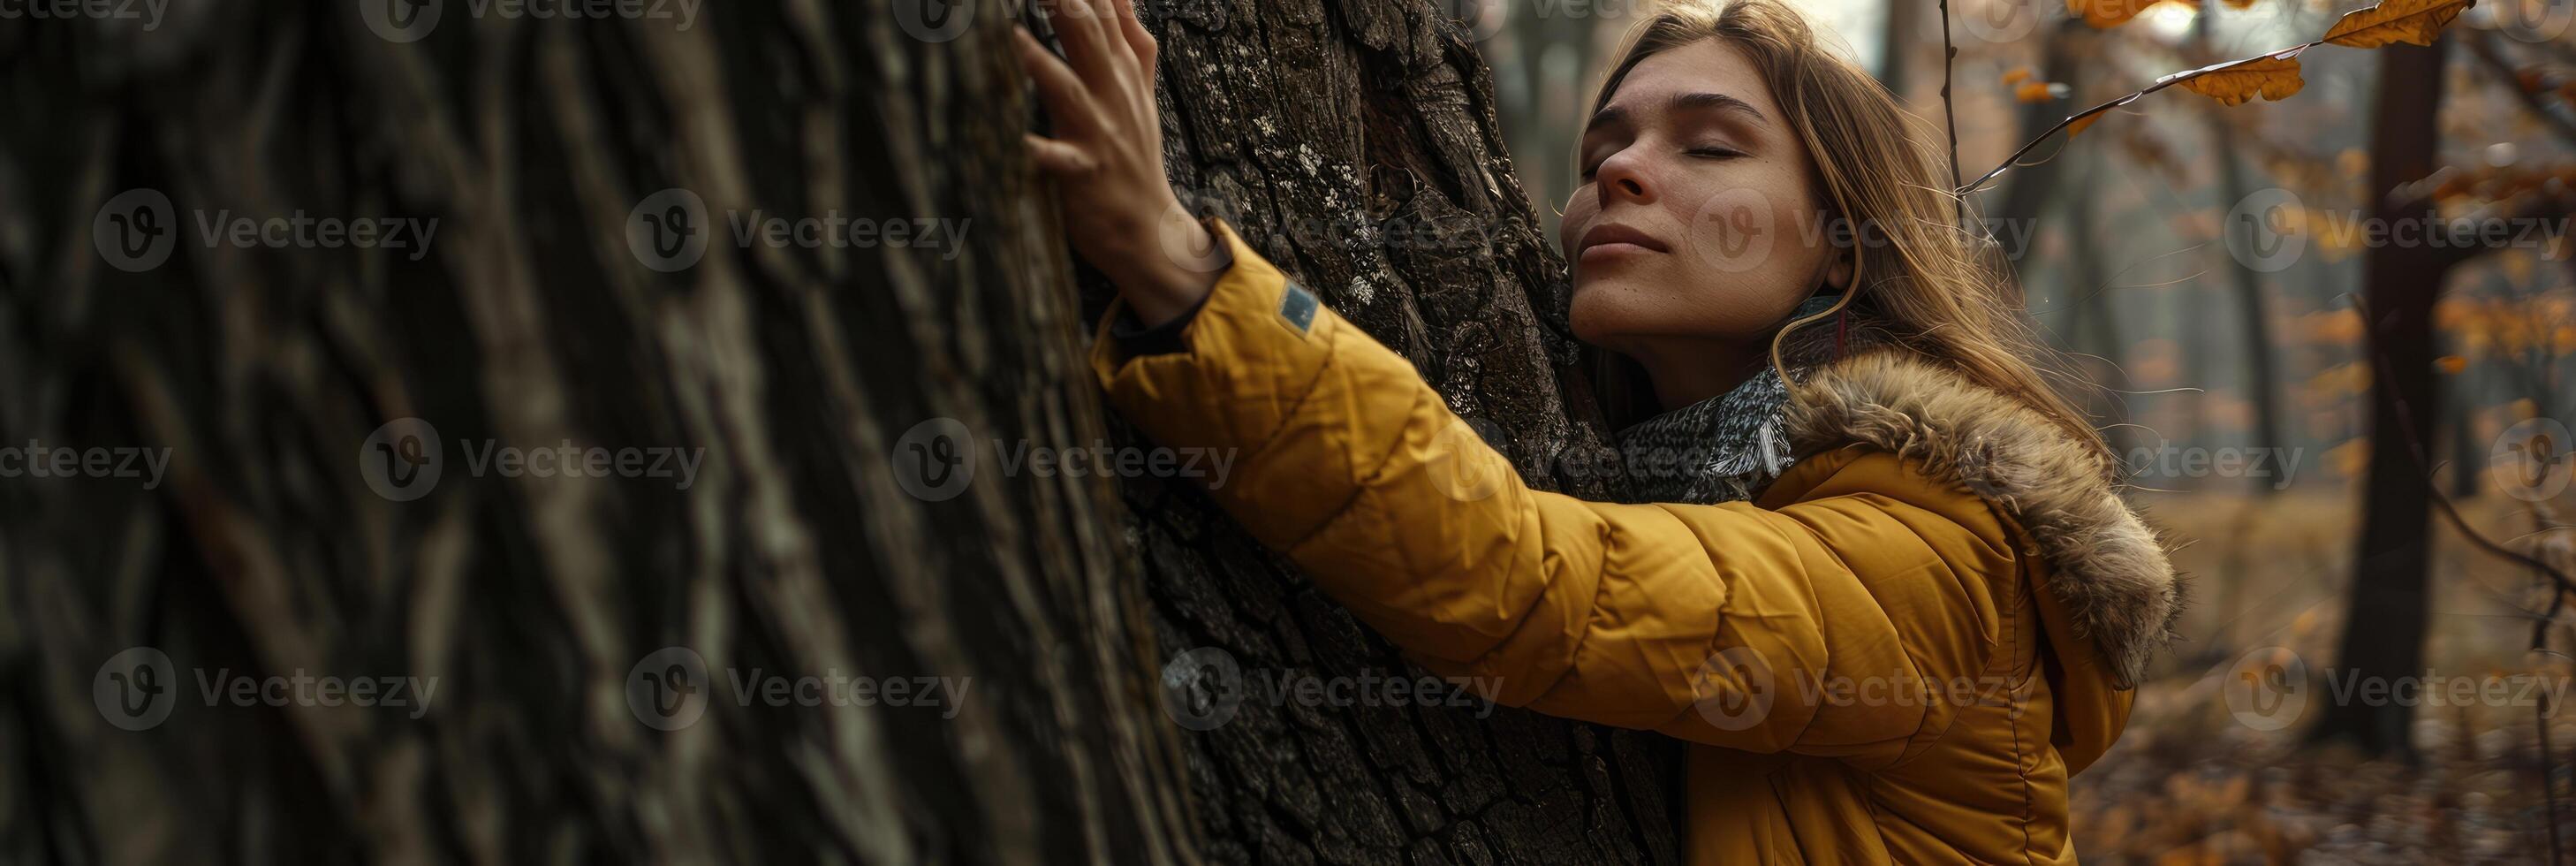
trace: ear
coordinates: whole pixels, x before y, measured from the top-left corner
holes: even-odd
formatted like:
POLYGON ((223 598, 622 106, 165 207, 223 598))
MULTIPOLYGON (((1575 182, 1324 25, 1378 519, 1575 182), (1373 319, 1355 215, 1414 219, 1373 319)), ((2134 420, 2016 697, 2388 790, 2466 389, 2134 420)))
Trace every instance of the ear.
POLYGON ((1849 290, 1853 272, 1852 258, 1847 253, 1838 257, 1828 266, 1824 283, 1838 291, 1849 290))

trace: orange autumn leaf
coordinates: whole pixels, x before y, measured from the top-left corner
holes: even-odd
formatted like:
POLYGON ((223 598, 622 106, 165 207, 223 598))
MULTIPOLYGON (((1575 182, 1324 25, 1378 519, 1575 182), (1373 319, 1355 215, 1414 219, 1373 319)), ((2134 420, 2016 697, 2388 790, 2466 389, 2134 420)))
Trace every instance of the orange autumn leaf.
POLYGON ((2468 361, 2462 356, 2453 355, 2437 358, 2434 363, 2437 369, 2446 374, 2458 374, 2465 370, 2468 361))
POLYGON ((2016 100, 2023 103, 2032 103, 2048 101, 2053 98, 2048 83, 2036 81, 2026 81, 2017 85, 2014 90, 2014 95, 2016 100))
POLYGON ((2067 7, 2070 13, 2080 14, 2088 24, 2098 29, 2105 29, 2119 25, 2135 17, 2156 0, 2067 0, 2067 7))
POLYGON ((2028 66, 2019 66, 2008 71, 2003 75, 2001 83, 2008 85, 2015 84, 2032 78, 2032 73, 2028 66))
POLYGON ((2070 139, 2079 134, 2099 119, 2104 113, 2095 113, 2073 119, 2067 126, 2067 134, 2070 139))
POLYGON ((2445 26, 2473 4, 2474 0, 2383 0, 2378 5, 2345 14, 2326 34, 2322 42, 2357 48, 2375 48, 2398 42, 2430 46, 2445 26))
POLYGON ((2296 50, 2214 66, 2180 82, 2185 88, 2212 97, 2227 106, 2238 105, 2259 97, 2276 101, 2297 94, 2304 86, 2296 50))

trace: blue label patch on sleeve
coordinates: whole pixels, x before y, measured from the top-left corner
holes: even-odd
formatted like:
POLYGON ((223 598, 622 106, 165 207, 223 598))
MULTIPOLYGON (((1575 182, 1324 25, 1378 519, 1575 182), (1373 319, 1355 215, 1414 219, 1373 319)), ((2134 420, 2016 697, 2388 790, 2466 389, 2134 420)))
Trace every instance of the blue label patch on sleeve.
POLYGON ((1309 331, 1319 305, 1319 300, 1314 294, 1291 280, 1286 283, 1278 313, 1301 333, 1309 331))

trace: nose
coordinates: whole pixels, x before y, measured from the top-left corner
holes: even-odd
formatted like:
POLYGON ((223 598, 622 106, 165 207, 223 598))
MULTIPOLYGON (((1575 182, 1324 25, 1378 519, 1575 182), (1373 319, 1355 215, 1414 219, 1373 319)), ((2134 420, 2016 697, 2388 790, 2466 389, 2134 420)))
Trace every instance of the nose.
POLYGON ((1596 170, 1595 185, 1600 207, 1605 210, 1614 202, 1624 202, 1632 204, 1651 204, 1659 192, 1645 172, 1644 161, 1636 148, 1628 148, 1610 156, 1596 170))

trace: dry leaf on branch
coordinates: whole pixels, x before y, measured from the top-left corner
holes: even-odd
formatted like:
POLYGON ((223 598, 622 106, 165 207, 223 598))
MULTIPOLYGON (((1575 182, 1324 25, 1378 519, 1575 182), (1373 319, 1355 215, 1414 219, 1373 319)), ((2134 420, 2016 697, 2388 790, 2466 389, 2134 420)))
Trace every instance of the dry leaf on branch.
POLYGON ((2350 12, 2337 21, 2321 40, 2326 43, 2357 48, 2375 48, 2398 42, 2429 46, 2445 27, 2465 10, 2474 5, 2474 0, 2384 0, 2375 6, 2350 12))
POLYGON ((2088 24, 2098 29, 2105 29, 2117 26, 2135 17, 2156 0, 2067 0, 2067 7, 2070 13, 2080 14, 2088 24))
POLYGON ((2297 56, 2303 48, 2282 53, 2232 62, 2185 73, 2180 85, 2195 92, 2212 97, 2225 105, 2239 105, 2258 97, 2276 101, 2294 95, 2303 88, 2304 82, 2297 56))

